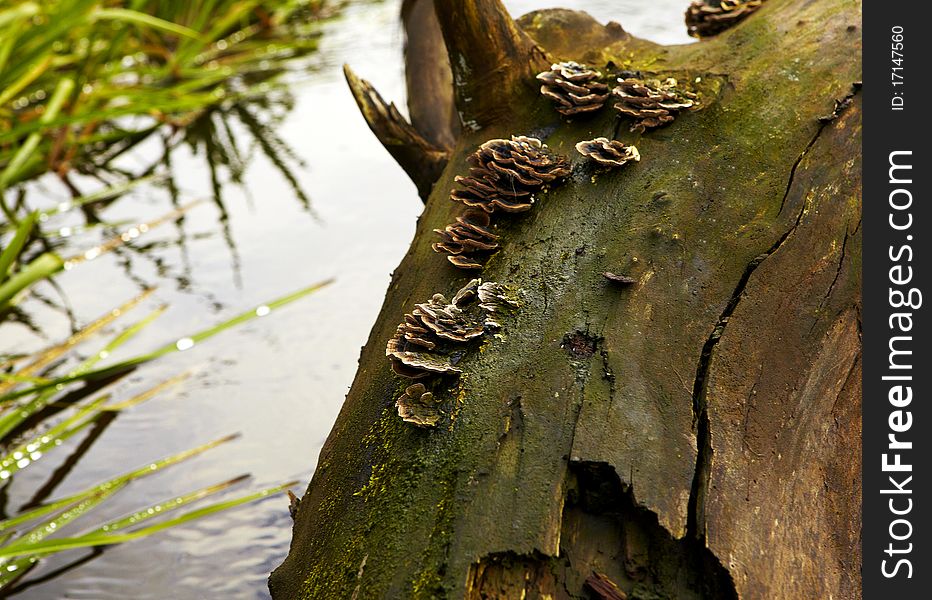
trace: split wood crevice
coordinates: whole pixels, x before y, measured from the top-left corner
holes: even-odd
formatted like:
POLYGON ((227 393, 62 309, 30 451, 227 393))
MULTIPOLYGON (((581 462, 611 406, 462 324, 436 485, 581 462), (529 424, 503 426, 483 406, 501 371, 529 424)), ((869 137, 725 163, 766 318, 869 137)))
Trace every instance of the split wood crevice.
POLYGON ((396 271, 346 402, 319 459, 315 477, 298 507, 290 555, 269 581, 275 598, 535 598, 591 598, 594 591, 585 581, 598 572, 630 597, 851 598, 860 597, 860 96, 850 91, 860 74, 860 3, 856 0, 769 0, 731 29, 694 45, 665 47, 631 37, 617 24, 602 26, 579 12, 541 11, 512 22, 497 0, 412 0, 406 10, 411 47, 411 23, 437 16, 424 47, 437 51, 437 38, 447 39, 450 67, 421 71, 438 92, 434 110, 422 98, 408 108, 413 121, 397 136, 440 156, 421 191, 432 189, 409 251, 396 271), (524 306, 496 335, 504 342, 463 356, 461 378, 433 394, 450 412, 434 431, 410 427, 398 418, 394 404, 410 383, 391 375, 383 346, 406 311, 438 290, 458 289, 470 279, 431 250, 437 234, 463 210, 447 196, 470 153, 487 139, 535 136, 566 156, 578 141, 603 137, 638 146, 638 166, 600 173, 574 158, 574 172, 521 219, 503 221, 496 230, 501 248, 484 266, 483 277, 524 289, 524 306), (663 128, 631 133, 609 108, 567 122, 540 93, 535 74, 563 59, 692 83, 706 104, 663 128), (624 274, 624 286, 604 274, 624 274))

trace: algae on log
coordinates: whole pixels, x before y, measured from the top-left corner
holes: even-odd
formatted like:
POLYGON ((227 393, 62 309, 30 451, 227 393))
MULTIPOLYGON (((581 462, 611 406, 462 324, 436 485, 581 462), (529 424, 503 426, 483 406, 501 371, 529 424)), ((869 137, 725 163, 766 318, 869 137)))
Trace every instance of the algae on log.
POLYGON ((615 23, 602 28, 580 13, 541 10, 512 23, 497 0, 435 0, 436 14, 450 52, 457 107, 465 125, 429 198, 410 250, 397 269, 340 416, 320 456, 317 472, 298 509, 290 554, 269 580, 275 598, 588 598, 586 580, 597 572, 633 598, 855 598, 860 596, 860 98, 851 85, 860 79, 860 3, 856 0, 770 0, 749 19, 714 39, 670 48, 629 37, 615 23), (392 374, 382 349, 404 313, 436 292, 450 294, 469 278, 430 250, 433 234, 461 210, 447 198, 455 176, 467 170, 466 157, 485 139, 533 134, 575 161, 571 180, 545 194, 530 213, 500 220, 501 246, 481 276, 522 288, 524 305, 499 336, 462 359, 463 376, 435 392, 448 416, 434 431, 410 427, 395 415, 394 402, 407 384, 392 374), (566 123, 537 92, 532 72, 552 59, 582 61, 604 70, 637 70, 690 83, 700 96, 702 109, 683 113, 667 127, 636 135, 610 109, 566 123), (616 172, 596 172, 572 151, 576 141, 601 136, 636 144, 643 159, 616 172), (637 283, 620 288, 602 277, 606 271, 633 276, 637 283))

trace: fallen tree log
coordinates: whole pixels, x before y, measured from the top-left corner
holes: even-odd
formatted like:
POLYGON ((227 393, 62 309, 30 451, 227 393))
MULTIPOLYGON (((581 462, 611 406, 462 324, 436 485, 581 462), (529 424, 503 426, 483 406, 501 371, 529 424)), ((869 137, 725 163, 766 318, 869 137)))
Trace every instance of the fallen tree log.
MULTIPOLYGON (((409 251, 395 273, 344 406, 320 457, 316 473, 297 510, 291 553, 269 580, 275 598, 559 598, 618 597, 644 598, 860 598, 860 96, 860 3, 855 0, 771 0, 727 32, 696 44, 666 47, 631 37, 614 24, 602 27, 578 12, 542 11, 513 22, 497 0, 436 0, 436 16, 447 45, 462 131, 428 200, 409 251), (531 212, 497 220, 501 245, 480 276, 519 288, 523 304, 497 334, 464 354, 457 364, 464 374, 434 384, 443 417, 434 429, 415 428, 397 416, 394 402, 411 382, 392 373, 383 348, 404 314, 439 291, 448 297, 472 278, 432 251, 433 229, 445 227, 462 208, 448 199, 455 175, 468 171, 466 159, 484 140, 532 134, 574 161, 569 181, 542 194, 531 212), (699 105, 664 127, 633 134, 608 106, 591 116, 563 120, 538 92, 534 74, 554 60, 579 60, 607 72, 624 70, 678 79, 698 93, 699 105), (598 171, 574 151, 575 142, 602 136, 638 146, 642 160, 613 172, 598 171), (635 280, 626 286, 605 277, 606 271, 635 280)), ((438 102, 439 123, 450 107, 438 102)))

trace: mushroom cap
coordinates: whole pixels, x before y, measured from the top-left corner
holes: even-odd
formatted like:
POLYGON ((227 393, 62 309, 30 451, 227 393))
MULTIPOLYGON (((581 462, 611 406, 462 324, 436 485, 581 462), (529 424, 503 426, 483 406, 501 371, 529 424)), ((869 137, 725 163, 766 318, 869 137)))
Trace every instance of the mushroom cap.
POLYGON ((440 419, 439 403, 434 398, 433 394, 420 382, 407 387, 403 395, 398 398, 395 404, 399 415, 404 421, 420 427, 431 427, 436 426, 440 419))
POLYGON ((470 270, 479 270, 483 268, 484 264, 464 256, 456 255, 451 255, 446 258, 450 263, 459 268, 470 270))
POLYGON ((551 70, 537 74, 536 79, 541 82, 540 93, 556 104, 556 110, 566 116, 597 111, 604 105, 610 94, 608 85, 599 81, 602 76, 601 72, 575 62, 570 61, 551 65, 551 70))
POLYGON ((484 310, 490 313, 496 313, 504 310, 518 308, 520 304, 517 291, 509 286, 495 282, 485 282, 480 285, 478 289, 479 306, 484 310))
POLYGON ((402 376, 415 379, 433 375, 458 374, 463 371, 455 365, 450 353, 456 344, 462 344, 484 333, 484 325, 478 310, 466 310, 478 296, 481 280, 473 279, 457 292, 450 302, 441 294, 434 294, 428 302, 417 304, 412 312, 405 315, 404 319, 386 345, 386 356, 390 359, 394 372, 402 376))
POLYGON ((663 81, 655 80, 643 81, 634 77, 618 78, 618 84, 612 91, 612 95, 619 101, 613 105, 618 112, 635 120, 632 131, 640 131, 666 124, 674 120, 676 112, 694 107, 698 98, 695 94, 679 88, 676 79, 668 78, 663 81))
POLYGON ((456 176, 455 181, 460 187, 451 191, 451 199, 489 213, 499 210, 506 212, 521 212, 531 209, 535 192, 549 183, 566 176, 572 171, 569 162, 565 157, 552 153, 549 148, 538 139, 525 136, 514 136, 510 139, 494 139, 486 141, 466 160, 472 165, 467 176, 456 176))
POLYGON ((552 74, 568 81, 579 82, 598 78, 602 76, 601 72, 574 61, 565 61, 552 64, 550 72, 545 72, 538 75, 539 80, 544 74, 552 74))
POLYGON ((432 249, 436 252, 440 252, 454 255, 487 252, 497 249, 499 236, 493 233, 487 228, 490 223, 490 216, 485 211, 469 209, 461 216, 456 217, 455 222, 446 226, 443 230, 434 229, 435 233, 440 237, 441 241, 432 244, 432 249))
POLYGON ((582 141, 576 144, 576 149, 579 153, 603 166, 620 167, 630 162, 637 162, 641 159, 639 152, 635 146, 631 146, 615 140, 610 140, 604 137, 600 137, 592 140, 582 141))
POLYGON ((757 10, 762 4, 764 0, 723 0, 715 2, 704 2, 700 0, 692 2, 685 12, 685 20, 689 35, 696 37, 707 37, 716 35, 736 24, 757 10))

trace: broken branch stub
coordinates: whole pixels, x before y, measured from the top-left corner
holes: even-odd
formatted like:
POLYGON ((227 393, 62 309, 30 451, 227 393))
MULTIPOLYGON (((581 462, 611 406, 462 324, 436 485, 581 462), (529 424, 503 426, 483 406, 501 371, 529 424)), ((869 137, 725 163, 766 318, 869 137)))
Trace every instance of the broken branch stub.
POLYGON ((394 104, 388 104, 369 82, 358 77, 348 65, 344 65, 344 75, 358 106, 370 129, 415 184, 422 200, 426 200, 434 183, 439 177, 449 158, 449 152, 427 141, 400 113, 394 104))
POLYGON ((513 106, 526 82, 549 63, 543 51, 514 22, 500 0, 435 0, 435 10, 446 46, 453 75, 455 101, 463 126, 474 130, 513 114, 513 106))
POLYGON ((404 57, 408 112, 411 124, 423 137, 436 146, 451 151, 460 133, 461 127, 459 117, 454 104, 452 75, 443 36, 435 13, 433 0, 403 0, 401 11, 401 18, 405 36, 404 57))

